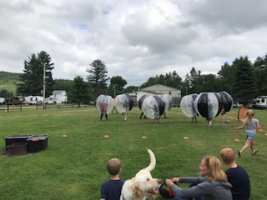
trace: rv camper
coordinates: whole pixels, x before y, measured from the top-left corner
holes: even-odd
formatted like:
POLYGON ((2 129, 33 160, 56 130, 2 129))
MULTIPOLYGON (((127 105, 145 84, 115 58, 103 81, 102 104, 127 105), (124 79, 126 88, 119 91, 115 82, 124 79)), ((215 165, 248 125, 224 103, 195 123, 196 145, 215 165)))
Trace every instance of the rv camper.
POLYGON ((267 96, 259 96, 261 97, 257 97, 255 101, 255 106, 256 108, 267 109, 267 96))

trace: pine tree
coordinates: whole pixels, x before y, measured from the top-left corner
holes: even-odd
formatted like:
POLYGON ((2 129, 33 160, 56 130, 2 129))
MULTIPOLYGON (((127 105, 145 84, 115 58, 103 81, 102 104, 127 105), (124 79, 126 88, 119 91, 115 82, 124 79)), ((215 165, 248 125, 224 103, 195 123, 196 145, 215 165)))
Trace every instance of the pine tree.
POLYGON ((236 71, 236 67, 234 65, 230 65, 226 62, 227 63, 223 63, 225 64, 221 66, 221 70, 218 72, 219 78, 218 78, 220 83, 219 83, 221 92, 222 91, 226 91, 230 94, 233 95, 233 85, 235 78, 236 71))
POLYGON ((43 73, 43 70, 45 66, 46 80, 46 96, 48 96, 52 94, 53 90, 54 81, 52 75, 52 70, 54 69, 53 65, 55 64, 53 63, 52 62, 51 58, 45 51, 41 51, 38 55, 38 58, 40 61, 42 68, 41 72, 43 73))
POLYGON ((28 61, 24 60, 24 68, 23 73, 20 77, 20 84, 18 84, 17 93, 19 95, 27 96, 29 95, 38 96, 36 95, 41 95, 41 91, 43 90, 43 71, 45 66, 46 76, 46 96, 47 96, 51 95, 54 82, 52 76, 53 64, 50 57, 46 52, 42 51, 37 55, 36 54, 32 54, 28 61))
POLYGON ((89 74, 89 76, 87 77, 90 87, 95 99, 98 95, 106 93, 107 88, 107 82, 109 79, 107 76, 107 72, 108 74, 105 64, 100 60, 95 60, 90 64, 91 68, 86 70, 89 74))
POLYGON ((257 91, 256 96, 260 96, 267 95, 267 55, 264 55, 266 56, 262 58, 260 57, 257 58, 253 65, 254 65, 255 78, 256 77, 257 77, 256 82, 257 91))
POLYGON ((255 96, 256 89, 255 84, 255 77, 253 71, 252 65, 247 56, 245 57, 241 57, 233 62, 233 66, 236 67, 235 77, 233 85, 233 90, 234 94, 233 95, 235 99, 239 102, 243 104, 246 104, 250 102, 255 96))

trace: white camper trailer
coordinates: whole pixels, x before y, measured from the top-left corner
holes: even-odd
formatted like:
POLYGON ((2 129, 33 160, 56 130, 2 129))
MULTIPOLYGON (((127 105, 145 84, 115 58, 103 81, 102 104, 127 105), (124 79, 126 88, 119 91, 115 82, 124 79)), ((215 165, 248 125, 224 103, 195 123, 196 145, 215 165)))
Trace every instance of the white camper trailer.
POLYGON ((257 97, 255 103, 255 107, 258 108, 267 109, 267 96, 259 96, 261 97, 257 97))
POLYGON ((41 96, 28 96, 24 98, 26 99, 25 100, 24 103, 30 105, 37 105, 42 104, 43 100, 43 97, 41 96))

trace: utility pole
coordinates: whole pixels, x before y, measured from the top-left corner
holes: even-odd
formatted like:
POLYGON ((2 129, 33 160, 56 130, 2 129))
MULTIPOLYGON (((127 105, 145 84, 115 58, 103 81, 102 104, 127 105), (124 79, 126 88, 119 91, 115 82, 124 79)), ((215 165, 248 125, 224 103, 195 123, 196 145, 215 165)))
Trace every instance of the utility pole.
POLYGON ((43 109, 45 109, 46 108, 45 103, 45 94, 46 90, 45 92, 46 89, 46 85, 45 87, 46 83, 46 71, 45 64, 43 64, 43 109))

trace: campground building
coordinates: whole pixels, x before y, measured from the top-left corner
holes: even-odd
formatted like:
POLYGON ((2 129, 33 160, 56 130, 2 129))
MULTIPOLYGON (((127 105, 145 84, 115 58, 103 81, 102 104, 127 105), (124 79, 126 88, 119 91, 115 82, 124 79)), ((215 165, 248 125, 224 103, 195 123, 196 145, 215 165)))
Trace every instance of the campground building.
POLYGON ((138 91, 130 93, 129 94, 133 99, 136 104, 140 98, 144 95, 157 95, 168 94, 172 96, 173 102, 172 102, 174 106, 178 106, 180 105, 181 97, 181 90, 167 86, 159 84, 156 84, 154 85, 139 89, 138 91))

